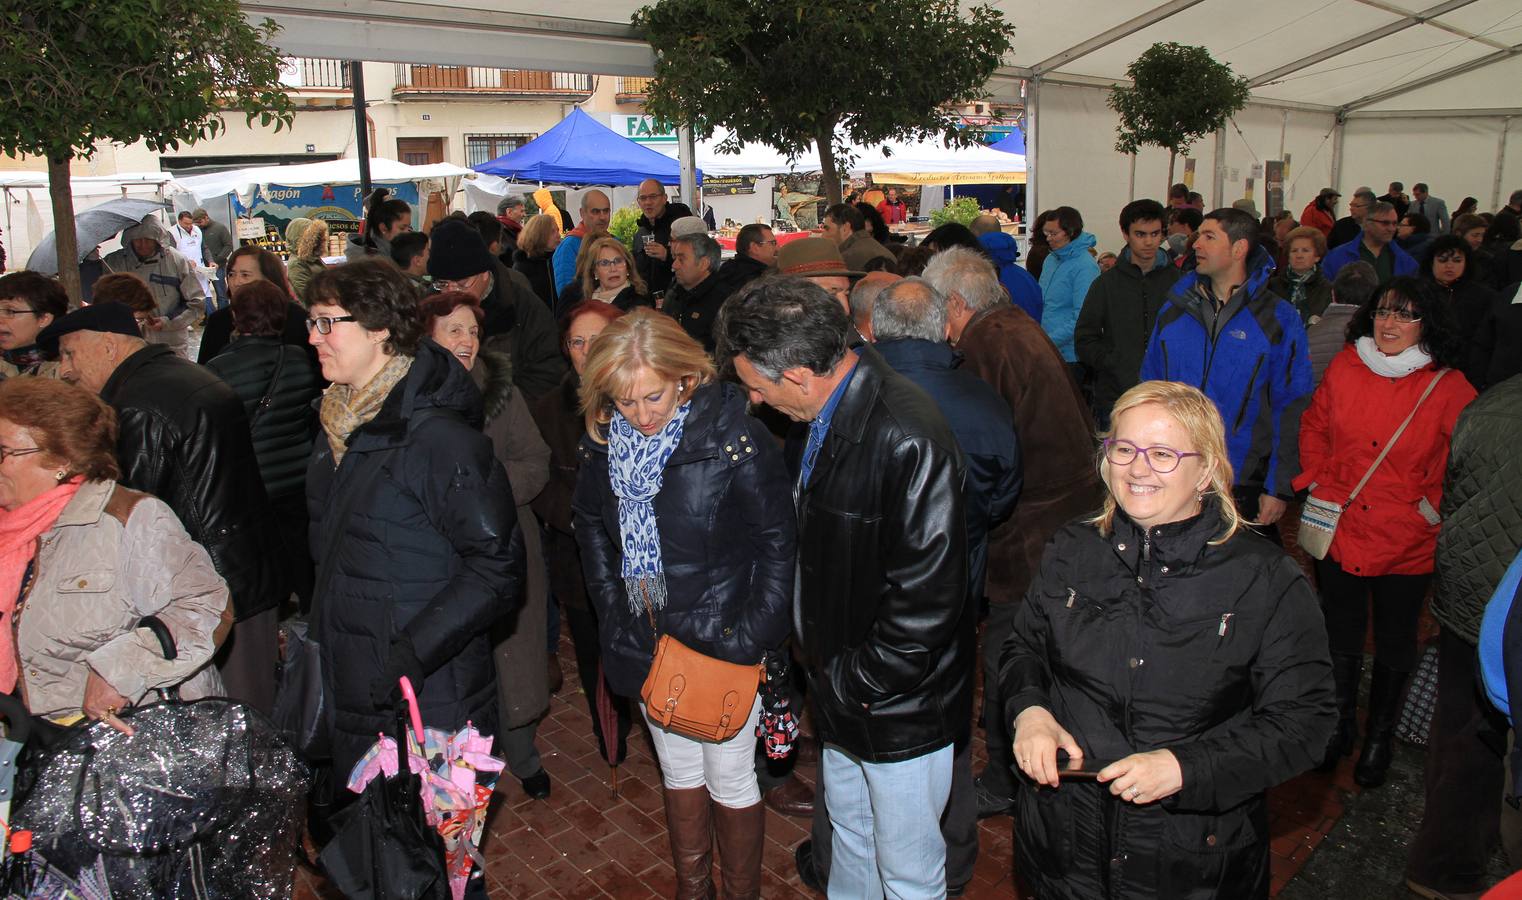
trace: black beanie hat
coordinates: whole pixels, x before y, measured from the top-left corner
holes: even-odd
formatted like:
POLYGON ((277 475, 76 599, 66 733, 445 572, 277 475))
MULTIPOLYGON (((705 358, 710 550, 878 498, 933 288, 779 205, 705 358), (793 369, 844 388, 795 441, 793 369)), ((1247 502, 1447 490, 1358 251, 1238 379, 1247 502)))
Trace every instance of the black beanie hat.
POLYGON ((455 281, 492 270, 495 261, 477 229, 467 221, 452 219, 445 219, 435 224, 430 233, 428 273, 435 280, 455 281))

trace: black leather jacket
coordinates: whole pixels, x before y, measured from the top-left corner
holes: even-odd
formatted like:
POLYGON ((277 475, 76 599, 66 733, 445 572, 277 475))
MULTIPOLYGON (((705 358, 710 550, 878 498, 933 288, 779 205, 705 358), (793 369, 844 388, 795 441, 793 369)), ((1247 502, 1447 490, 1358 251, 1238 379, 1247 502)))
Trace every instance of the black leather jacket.
POLYGON ((122 473, 119 484, 154 495, 172 508, 193 540, 205 547, 229 588, 236 617, 241 620, 275 606, 289 590, 281 564, 282 544, 271 518, 243 404, 233 390, 211 372, 176 355, 167 345, 148 345, 123 360, 102 388, 99 396, 117 411, 119 426, 117 451, 122 473))
MULTIPOLYGON (((697 651, 732 663, 755 663, 787 637, 790 626, 788 612, 793 593, 795 532, 789 482, 780 450, 764 426, 746 414, 746 401, 737 385, 716 382, 696 389, 681 439, 664 469, 662 486, 653 503, 659 531, 663 566, 669 600, 656 615, 657 628, 697 651)), ((637 696, 650 667, 657 639, 645 609, 631 609, 621 572, 622 556, 617 500, 609 483, 608 446, 584 437, 579 451, 582 459, 573 505, 576 537, 580 546, 588 594, 599 619, 605 673, 615 694, 637 696)))
POLYGON ((967 589, 968 560, 962 488, 966 469, 954 434, 931 398, 866 347, 835 410, 808 485, 798 492, 799 550, 798 631, 812 677, 821 738, 870 763, 911 759, 967 739, 970 731, 976 612, 967 589))

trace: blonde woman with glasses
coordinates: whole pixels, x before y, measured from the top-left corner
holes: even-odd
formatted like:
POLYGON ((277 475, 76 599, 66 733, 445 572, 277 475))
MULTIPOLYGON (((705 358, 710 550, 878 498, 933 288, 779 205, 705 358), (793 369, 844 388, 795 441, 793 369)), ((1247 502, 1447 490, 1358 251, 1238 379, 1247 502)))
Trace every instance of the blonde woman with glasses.
POLYGON ((1327 640, 1314 593, 1299 568, 1282 550, 1245 528, 1231 499, 1232 476, 1221 418, 1210 400, 1193 386, 1151 380, 1126 391, 1117 402, 1096 463, 1108 493, 1098 515, 1071 523, 1054 536, 1004 649, 1001 678, 1021 778, 1015 797, 1018 865, 1046 900, 1123 894, 1134 898, 1267 898, 1269 886, 1266 791, 1314 765, 1335 720, 1327 640))

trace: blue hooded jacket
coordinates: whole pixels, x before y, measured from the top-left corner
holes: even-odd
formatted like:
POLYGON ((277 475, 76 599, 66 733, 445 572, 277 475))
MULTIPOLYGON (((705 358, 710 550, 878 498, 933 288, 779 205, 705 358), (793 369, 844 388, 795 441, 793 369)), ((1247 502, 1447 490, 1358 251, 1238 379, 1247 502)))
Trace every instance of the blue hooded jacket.
POLYGON ((1042 316, 1043 304, 1041 287, 1035 278, 1018 262, 1020 255, 1017 242, 1014 237, 1001 231, 994 231, 979 236, 978 240, 993 261, 998 271, 999 280, 1008 292, 1013 303, 1026 311, 1031 318, 1039 322, 1042 316))
POLYGON ((1085 298, 1092 282, 1101 274, 1096 260, 1088 251, 1097 244, 1095 237, 1086 231, 1081 233, 1061 248, 1052 251, 1043 263, 1039 284, 1042 292, 1043 306, 1040 320, 1043 329, 1058 348, 1066 362, 1072 363, 1078 361, 1072 336, 1085 298))
POLYGON ((1206 281, 1196 271, 1188 271, 1173 288, 1159 314, 1141 367, 1140 380, 1174 380, 1200 388, 1215 404, 1224 421, 1229 456, 1236 484, 1263 484, 1263 491, 1285 499, 1294 496, 1291 482, 1299 471, 1299 422, 1314 387, 1305 330, 1297 310, 1265 287, 1275 268, 1271 256, 1260 246, 1249 260, 1247 281, 1219 306, 1209 294, 1206 281))

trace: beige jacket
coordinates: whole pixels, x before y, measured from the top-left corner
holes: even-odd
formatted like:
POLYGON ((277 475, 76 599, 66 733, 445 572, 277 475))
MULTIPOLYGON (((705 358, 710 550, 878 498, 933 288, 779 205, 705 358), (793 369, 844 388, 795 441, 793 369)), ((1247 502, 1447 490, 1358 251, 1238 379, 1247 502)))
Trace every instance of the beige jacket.
POLYGON ((86 482, 39 541, 34 577, 14 617, 22 694, 32 714, 56 718, 80 714, 87 674, 92 669, 124 697, 140 703, 152 689, 181 684, 184 699, 222 694, 222 684, 210 659, 232 624, 228 590, 203 547, 193 542, 168 506, 154 497, 120 487, 113 481, 86 482), (177 657, 167 661, 153 633, 133 626, 148 614, 158 616, 176 640, 177 657))

